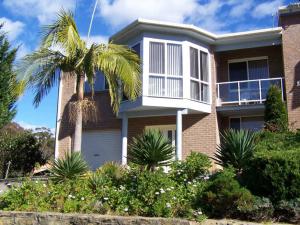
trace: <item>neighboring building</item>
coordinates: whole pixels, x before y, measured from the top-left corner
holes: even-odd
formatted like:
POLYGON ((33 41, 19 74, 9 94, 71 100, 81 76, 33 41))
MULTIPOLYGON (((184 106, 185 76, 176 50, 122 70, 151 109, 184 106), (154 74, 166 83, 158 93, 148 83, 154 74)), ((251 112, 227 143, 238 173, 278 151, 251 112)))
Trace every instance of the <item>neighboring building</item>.
MULTIPOLYGON (((292 129, 300 128, 300 4, 294 4, 279 9, 279 23, 280 27, 236 33, 218 35, 211 33, 192 25, 179 24, 139 19, 126 27, 110 38, 116 43, 128 45, 138 52, 142 60, 142 94, 135 102, 127 101, 122 102, 118 116, 114 115, 110 106, 110 100, 103 76, 98 75, 96 81, 96 92, 95 97, 99 111, 97 122, 90 121, 84 124, 83 130, 82 153, 93 169, 107 161, 121 161, 126 164, 127 144, 131 138, 141 133, 146 128, 159 128, 176 146, 176 154, 178 159, 183 159, 192 151, 202 152, 212 156, 219 141, 219 132, 227 128, 262 129, 264 121, 264 101, 270 84, 277 85, 282 91, 282 97, 287 103, 289 119, 292 129)), ((72 137, 74 130, 68 119, 67 106, 75 91, 75 81, 65 78, 60 83, 57 128, 56 157, 62 157, 65 151, 70 151, 72 147, 72 137)))

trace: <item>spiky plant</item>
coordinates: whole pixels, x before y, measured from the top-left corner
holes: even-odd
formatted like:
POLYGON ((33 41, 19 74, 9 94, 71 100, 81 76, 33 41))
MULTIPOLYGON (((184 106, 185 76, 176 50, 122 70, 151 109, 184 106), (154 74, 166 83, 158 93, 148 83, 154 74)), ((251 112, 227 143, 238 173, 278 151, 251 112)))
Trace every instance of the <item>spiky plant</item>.
POLYGON ((156 130, 149 129, 144 131, 144 133, 134 138, 132 142, 129 146, 128 158, 130 162, 142 166, 147 169, 153 170, 157 167, 162 166, 169 166, 172 161, 174 157, 175 150, 168 139, 160 132, 156 130))
POLYGON ((236 169, 238 173, 241 173, 244 168, 246 167, 249 160, 253 155, 256 145, 255 141, 257 136, 255 132, 252 132, 248 130, 238 130, 230 129, 221 133, 221 142, 216 151, 214 159, 216 163, 224 167, 232 166, 236 169))
POLYGON ((67 180, 70 180, 75 179, 81 176, 87 172, 88 170, 88 166, 86 162, 82 157, 80 153, 76 152, 72 152, 74 153, 67 153, 64 158, 60 159, 56 159, 53 163, 52 167, 50 170, 52 177, 53 181, 57 183, 63 182, 67 180))

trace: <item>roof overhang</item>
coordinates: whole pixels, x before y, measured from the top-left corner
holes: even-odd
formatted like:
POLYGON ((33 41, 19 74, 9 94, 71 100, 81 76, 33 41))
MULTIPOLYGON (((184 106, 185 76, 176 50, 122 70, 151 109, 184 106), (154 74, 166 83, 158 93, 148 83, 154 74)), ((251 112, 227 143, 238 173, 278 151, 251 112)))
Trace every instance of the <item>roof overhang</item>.
POLYGON ((300 13, 300 3, 295 3, 285 6, 279 7, 279 11, 278 9, 279 15, 290 14, 296 13, 300 13))
POLYGON ((190 37, 203 42, 207 44, 218 46, 228 45, 240 43, 245 43, 263 41, 274 41, 278 42, 281 37, 282 28, 280 27, 256 30, 243 32, 224 34, 219 35, 212 33, 193 25, 187 24, 182 24, 143 19, 138 19, 133 22, 115 34, 110 37, 110 41, 111 40, 118 43, 123 43, 139 34, 143 33, 152 32, 165 34, 182 35, 190 37))

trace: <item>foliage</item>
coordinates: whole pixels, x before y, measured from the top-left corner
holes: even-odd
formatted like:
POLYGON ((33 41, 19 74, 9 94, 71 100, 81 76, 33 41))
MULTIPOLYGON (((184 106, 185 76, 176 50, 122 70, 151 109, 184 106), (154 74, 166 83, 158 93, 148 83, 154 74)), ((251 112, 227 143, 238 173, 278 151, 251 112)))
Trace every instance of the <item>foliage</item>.
POLYGON ((16 75, 13 70, 13 63, 15 59, 16 55, 17 49, 11 49, 10 45, 5 35, 1 31, 3 25, 0 24, 0 129, 5 125, 10 122, 16 113, 16 108, 15 104, 17 99, 21 92, 21 83, 17 81, 16 75))
POLYGON ((218 147, 214 158, 217 164, 221 165, 224 167, 233 166, 239 173, 247 167, 249 159, 252 157, 256 146, 255 139, 256 141, 256 133, 246 130, 236 130, 231 129, 224 131, 221 135, 221 143, 218 147))
POLYGON ((162 133, 157 130, 148 129, 142 134, 137 137, 133 138, 132 142, 129 146, 128 158, 130 162, 138 165, 143 166, 148 169, 153 170, 159 166, 169 166, 172 161, 175 152, 174 148, 166 137, 162 133))
POLYGON ((288 119, 286 106, 284 102, 283 102, 281 90, 276 86, 275 87, 274 85, 269 88, 266 99, 265 104, 265 116, 264 114, 265 120, 265 126, 268 130, 273 131, 286 131, 288 128, 288 119))
POLYGON ((23 175, 27 174, 32 171, 36 163, 43 164, 46 162, 40 149, 40 144, 32 133, 28 131, 25 131, 15 134, 4 131, 0 132, 0 133, 0 177, 4 178, 7 168, 9 160, 11 162, 9 175, 10 177, 23 175))
POLYGON ((43 154, 43 158, 47 161, 53 159, 54 159, 55 141, 55 140, 54 136, 49 128, 42 127, 40 128, 36 128, 33 133, 37 140, 40 145, 40 150, 43 154))
POLYGON ((260 196, 264 196, 270 198, 274 202, 282 200, 287 200, 296 198, 300 198, 300 152, 297 148, 296 150, 290 150, 270 151, 266 150, 257 152, 254 156, 249 162, 248 169, 243 172, 242 179, 243 183, 250 189, 253 194, 260 196))
POLYGON ((244 209, 240 210, 241 217, 244 218, 248 220, 257 221, 268 221, 272 219, 273 218, 274 208, 271 201, 267 198, 263 197, 262 198, 258 197, 255 197, 253 204, 248 207, 244 209))
POLYGON ((52 180, 53 178, 54 182, 61 183, 67 180, 72 180, 77 178, 81 176, 85 173, 87 172, 88 168, 86 161, 82 158, 80 153, 76 152, 72 152, 74 153, 67 153, 64 157, 63 159, 56 159, 54 162, 50 171, 52 175, 52 180))
POLYGON ((193 152, 185 159, 187 160, 183 161, 175 161, 171 164, 171 168, 170 175, 173 179, 179 182, 193 181, 193 180, 202 178, 208 174, 208 170, 211 166, 211 164, 210 160, 208 156, 201 153, 193 152))
POLYGON ((210 216, 219 218, 222 217, 232 217, 230 218, 238 217, 241 211, 244 211, 249 208, 253 204, 254 200, 254 196, 246 189, 241 187, 237 180, 236 181, 235 176, 234 169, 230 168, 218 173, 214 175, 209 183, 202 193, 199 193, 198 200, 198 204, 203 207, 205 213, 210 216))
POLYGON ((287 201, 283 200, 278 203, 275 210, 275 215, 279 221, 288 222, 290 222, 298 224, 300 223, 300 198, 296 198, 298 199, 295 199, 287 201))

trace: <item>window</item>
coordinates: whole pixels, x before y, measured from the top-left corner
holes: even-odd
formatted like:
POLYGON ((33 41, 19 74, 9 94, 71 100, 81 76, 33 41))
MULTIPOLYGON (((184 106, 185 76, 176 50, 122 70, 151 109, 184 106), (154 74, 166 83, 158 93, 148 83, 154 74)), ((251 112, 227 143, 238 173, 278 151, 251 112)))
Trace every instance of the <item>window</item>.
POLYGON ((190 50, 190 95, 191 99, 205 102, 209 102, 209 85, 208 64, 208 55, 207 53, 191 47, 190 50))
MULTIPOLYGON (((94 91, 101 91, 106 90, 108 89, 108 85, 103 74, 104 73, 97 71, 99 72, 96 72, 94 87, 94 91)), ((85 81, 84 88, 85 93, 91 92, 91 87, 87 81, 85 81)))
POLYGON ((261 116, 258 116, 254 117, 244 117, 230 118, 230 128, 238 130, 243 129, 255 131, 257 131, 261 130, 264 126, 264 118, 261 116))
POLYGON ((155 42, 150 42, 149 51, 149 95, 154 96, 159 96, 172 97, 176 98, 178 97, 182 97, 182 46, 178 44, 167 43, 155 42))
POLYGON ((265 57, 264 59, 250 59, 238 62, 230 62, 229 65, 229 79, 230 81, 234 81, 251 80, 268 78, 269 77, 268 66, 268 61, 265 57))

